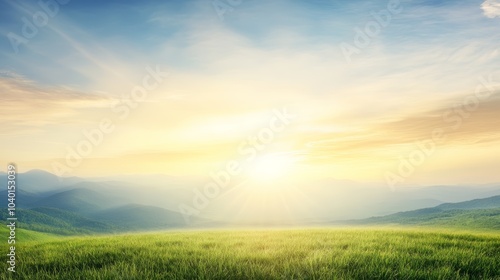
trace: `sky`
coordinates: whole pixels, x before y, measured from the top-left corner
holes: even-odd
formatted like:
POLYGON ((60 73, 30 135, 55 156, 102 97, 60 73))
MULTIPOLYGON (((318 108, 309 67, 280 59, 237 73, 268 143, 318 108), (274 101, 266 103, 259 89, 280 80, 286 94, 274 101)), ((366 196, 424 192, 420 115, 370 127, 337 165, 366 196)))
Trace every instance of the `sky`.
POLYGON ((19 170, 42 169, 61 176, 98 176, 128 174, 163 174, 175 176, 206 176, 219 172, 240 172, 257 183, 293 180, 314 181, 328 178, 379 183, 386 185, 484 183, 499 182, 500 126, 500 1, 487 0, 445 1, 279 1, 238 0, 168 1, 116 1, 50 0, 21 2, 1 0, 0 10, 0 166, 15 162, 19 170))

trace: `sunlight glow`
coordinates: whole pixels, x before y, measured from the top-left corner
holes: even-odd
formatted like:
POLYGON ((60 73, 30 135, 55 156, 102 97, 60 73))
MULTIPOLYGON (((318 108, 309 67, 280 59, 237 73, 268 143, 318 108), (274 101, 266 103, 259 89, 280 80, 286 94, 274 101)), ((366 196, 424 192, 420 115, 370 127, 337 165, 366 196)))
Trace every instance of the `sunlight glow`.
POLYGON ((263 186, 267 186, 270 184, 277 183, 277 181, 285 179, 291 175, 291 171, 293 167, 296 160, 293 155, 282 153, 278 154, 270 154, 258 157, 248 166, 248 175, 250 180, 263 186))

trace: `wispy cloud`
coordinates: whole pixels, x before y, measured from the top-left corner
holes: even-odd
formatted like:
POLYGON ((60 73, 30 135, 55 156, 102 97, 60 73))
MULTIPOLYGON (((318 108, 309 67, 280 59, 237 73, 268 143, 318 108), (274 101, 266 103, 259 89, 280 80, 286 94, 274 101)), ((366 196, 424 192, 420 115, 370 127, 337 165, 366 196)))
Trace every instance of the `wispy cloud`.
MULTIPOLYGON (((195 173, 201 170, 187 165, 200 159, 206 162, 218 160, 233 153, 236 145, 267 119, 264 112, 285 106, 293 107, 300 117, 286 135, 275 142, 276 146, 301 152, 313 168, 351 162, 356 168, 368 160, 365 170, 371 168, 370 163, 392 158, 416 140, 427 137, 434 127, 443 126, 442 111, 476 87, 477 77, 498 70, 500 55, 498 29, 485 16, 498 17, 498 1, 486 0, 480 10, 476 1, 401 1, 405 11, 392 18, 391 22, 351 64, 347 65, 338 45, 344 41, 353 41, 355 27, 363 28, 373 17, 371 13, 385 9, 388 2, 360 1, 246 1, 220 21, 209 0, 195 1, 149 1, 133 4, 70 2, 15 57, 9 44, 0 43, 2 68, 11 70, 0 77, 0 125, 10 134, 23 132, 25 136, 0 139, 3 147, 16 146, 41 160, 64 156, 64 147, 48 147, 45 143, 76 143, 86 125, 95 124, 98 118, 114 118, 109 99, 130 98, 130 90, 142 79, 145 66, 155 63, 170 71, 172 78, 149 95, 148 100, 133 113, 94 155, 114 164, 98 165, 98 159, 88 159, 92 164, 84 168, 118 169, 119 162, 138 162, 143 168, 136 172, 147 172, 149 161, 157 163, 157 169, 175 167, 169 159, 186 162, 183 169, 195 173), (31 139, 40 139, 39 148, 25 149, 31 139)), ((461 128, 449 133, 449 145, 475 147, 497 143, 499 101, 496 97, 485 102, 461 128)), ((1 21, 0 35, 21 31, 23 17, 29 18, 38 7, 17 3, 1 21)))
POLYGON ((491 18, 500 17, 500 1, 498 0, 486 0, 481 4, 481 8, 483 11, 485 16, 489 18, 491 18))
POLYGON ((13 133, 28 127, 38 127, 49 124, 62 123, 77 123, 81 121, 77 117, 83 109, 91 109, 107 107, 109 100, 107 97, 82 92, 75 89, 59 86, 41 86, 30 80, 22 76, 9 72, 4 72, 0 77, 0 110, 0 123, 2 127, 13 133))
MULTIPOLYGON (((316 157, 324 159, 328 157, 338 160, 355 160, 363 157, 368 158, 375 154, 385 153, 389 157, 398 157, 398 146, 412 145, 416 142, 430 139, 434 129, 442 129, 447 139, 445 145, 463 145, 472 146, 479 144, 496 143, 500 142, 500 131, 496 128, 500 127, 500 93, 496 93, 488 100, 479 103, 476 111, 463 113, 466 118, 458 120, 460 111, 457 111, 457 105, 463 101, 457 98, 444 101, 433 109, 402 116, 393 115, 394 120, 374 122, 366 126, 344 132, 322 133, 311 133, 307 138, 311 139, 307 144, 312 158, 316 157), (320 137, 314 141, 310 138, 320 137)), ((389 113, 386 117, 390 117, 389 113)))

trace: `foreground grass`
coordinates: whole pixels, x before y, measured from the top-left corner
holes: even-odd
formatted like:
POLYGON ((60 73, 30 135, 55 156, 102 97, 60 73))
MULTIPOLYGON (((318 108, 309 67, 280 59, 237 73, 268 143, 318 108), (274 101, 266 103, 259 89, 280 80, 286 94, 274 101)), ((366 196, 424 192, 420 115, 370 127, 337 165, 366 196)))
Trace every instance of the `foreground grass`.
MULTIPOLYGON (((445 231, 430 231, 406 229, 296 229, 292 230, 234 230, 173 232, 111 236, 35 240, 18 244, 18 262, 16 279, 232 279, 500 279, 500 234, 456 233, 445 231)), ((3 279, 11 279, 11 274, 1 273, 3 279)), ((6 246, 1 246, 3 251, 7 250, 6 246)))

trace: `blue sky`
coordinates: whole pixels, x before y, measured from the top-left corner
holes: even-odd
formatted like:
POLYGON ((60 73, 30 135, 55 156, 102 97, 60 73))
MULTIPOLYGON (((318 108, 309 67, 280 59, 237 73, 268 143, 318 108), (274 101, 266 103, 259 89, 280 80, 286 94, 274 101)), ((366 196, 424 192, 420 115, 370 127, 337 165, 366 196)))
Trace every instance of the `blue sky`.
MULTIPOLYGON (((0 4, 0 73, 4 114, 2 125, 10 130, 0 140, 2 147, 16 146, 20 151, 1 151, 31 167, 49 170, 51 162, 63 159, 67 148, 76 145, 81 138, 81 130, 92 128, 99 119, 110 115, 110 101, 124 96, 144 77, 147 67, 159 67, 170 72, 171 78, 154 91, 148 100, 127 119, 102 147, 97 147, 88 160, 89 164, 75 169, 76 174, 112 173, 124 167, 118 164, 132 158, 148 159, 158 163, 154 172, 173 174, 205 173, 234 152, 239 140, 244 139, 275 108, 290 106, 301 116, 289 134, 273 146, 277 152, 306 155, 301 169, 313 176, 333 176, 342 179, 352 179, 362 172, 364 180, 380 180, 381 174, 397 165, 397 157, 411 151, 413 142, 426 136, 426 118, 473 93, 481 76, 496 75, 500 58, 500 9, 496 0, 439 1, 403 1, 395 6, 402 11, 390 14, 390 21, 370 38, 367 46, 356 46, 357 31, 377 23, 373 14, 386 13, 389 1, 268 1, 244 0, 220 17, 211 1, 94 1, 72 0, 59 7, 59 11, 15 52, 9 40, 13 33, 22 37, 23 17, 32 22, 32 14, 43 11, 36 1, 23 3, 3 0, 0 4), (342 47, 347 44, 358 49, 347 59, 342 47), (95 162, 100 158, 119 167, 107 169, 95 162), (259 116, 244 125, 238 122, 246 116, 259 116), (401 121, 411 128, 399 135, 401 121), (32 145, 31 139, 39 139, 38 145, 32 145)), ((493 181, 498 179, 490 169, 495 167, 484 146, 465 146, 471 143, 492 143, 497 123, 486 110, 470 121, 472 125, 463 131, 453 133, 454 140, 444 148, 442 158, 436 157, 424 170, 421 179, 446 180, 440 173, 440 167, 456 150, 455 163, 442 173, 469 169, 462 179, 493 181)))
MULTIPOLYGON (((72 63, 80 57, 54 29, 65 34, 89 51, 99 53, 98 47, 111 52, 120 60, 126 60, 132 53, 142 56, 138 62, 148 63, 152 60, 161 59, 173 67, 204 67, 189 57, 161 53, 164 45, 172 42, 180 48, 189 44, 195 44, 195 35, 209 34, 215 30, 231 32, 247 40, 257 48, 270 49, 289 48, 297 50, 318 47, 335 47, 342 42, 352 40, 354 26, 363 27, 366 22, 372 20, 370 12, 385 9, 388 2, 354 1, 345 2, 325 1, 244 1, 232 11, 225 14, 223 22, 218 18, 211 1, 145 1, 140 3, 125 1, 98 2, 73 0, 61 7, 59 13, 49 21, 27 45, 21 45, 19 54, 14 56, 10 41, 4 36, 11 32, 21 34, 22 16, 31 19, 32 14, 41 8, 33 2, 29 4, 2 1, 1 31, 4 38, 0 44, 2 67, 42 83, 57 84, 62 80, 82 86, 91 81, 73 72, 66 72, 60 61, 72 63), (56 75, 40 73, 32 64, 38 64, 56 71, 56 75), (272 40, 275 35, 289 36, 294 42, 272 40)), ((404 12, 394 16, 393 22, 376 37, 372 50, 379 46, 392 53, 407 53, 424 48, 437 47, 457 49, 487 38, 489 44, 498 43, 499 39, 497 34, 498 20, 486 18, 480 8, 481 1, 402 1, 404 12)), ((223 42, 216 42, 207 52, 226 47, 223 42)))

